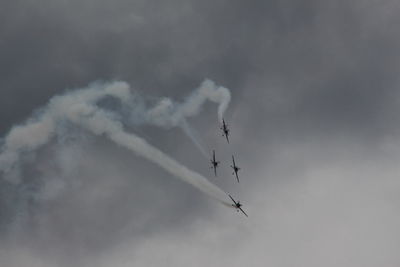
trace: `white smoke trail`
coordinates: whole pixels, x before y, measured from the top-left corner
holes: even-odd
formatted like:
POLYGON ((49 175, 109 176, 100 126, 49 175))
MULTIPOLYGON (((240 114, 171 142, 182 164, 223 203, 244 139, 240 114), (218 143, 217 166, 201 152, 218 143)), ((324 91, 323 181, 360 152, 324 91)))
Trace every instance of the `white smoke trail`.
MULTIPOLYGON (((133 151, 137 154, 153 162, 180 179, 191 184, 200 190, 224 204, 230 206, 230 202, 226 193, 210 182, 206 178, 182 165, 134 134, 128 133, 123 129, 123 125, 118 119, 118 114, 100 108, 95 104, 103 97, 109 96, 119 99, 122 105, 130 106, 133 101, 133 96, 130 92, 128 84, 120 81, 106 84, 97 84, 60 96, 53 97, 49 103, 35 119, 30 119, 24 124, 13 127, 5 139, 0 153, 0 169, 9 179, 13 170, 18 170, 20 155, 25 152, 34 151, 51 140, 56 133, 57 126, 60 122, 67 120, 88 130, 97 135, 106 135, 114 142, 133 151)), ((210 81, 205 81, 197 92, 190 97, 173 112, 163 118, 158 112, 168 106, 173 107, 166 101, 156 106, 148 113, 149 118, 161 126, 171 125, 176 126, 187 117, 193 116, 199 112, 202 104, 208 99, 220 103, 218 112, 224 112, 224 103, 228 103, 220 97, 230 91, 225 88, 217 87, 210 81)))
POLYGON ((122 127, 122 125, 111 118, 105 113, 99 110, 91 112, 91 116, 86 116, 80 117, 76 123, 77 123, 98 135, 105 134, 113 141, 118 144, 155 163, 170 173, 184 181, 189 183, 208 195, 230 206, 226 193, 210 182, 204 177, 197 173, 192 171, 149 144, 143 139, 133 134, 125 132, 122 127))
POLYGON ((123 82, 115 82, 102 85, 96 84, 84 89, 76 90, 75 92, 62 96, 53 97, 48 105, 35 117, 29 119, 23 124, 12 127, 8 135, 4 138, 4 142, 0 150, 0 172, 4 173, 6 179, 12 182, 18 182, 18 178, 16 174, 19 172, 18 165, 20 161, 20 156, 25 152, 29 152, 34 151, 49 141, 56 133, 57 124, 63 120, 65 116, 62 112, 68 108, 59 106, 53 104, 61 98, 65 100, 64 105, 69 105, 68 107, 73 115, 74 109, 79 110, 79 106, 85 106, 85 102, 89 103, 95 101, 101 97, 107 95, 113 96, 122 100, 130 98, 129 86, 123 82))
POLYGON ((197 115, 206 101, 208 100, 219 104, 218 109, 218 118, 220 123, 222 123, 223 115, 229 104, 231 97, 230 91, 224 87, 218 86, 212 81, 207 79, 181 104, 174 104, 172 100, 168 98, 164 98, 154 107, 147 112, 147 121, 155 125, 167 127, 172 127, 177 126, 181 123, 183 119, 197 115))
POLYGON ((207 153, 200 141, 200 139, 197 135, 197 134, 193 129, 187 122, 184 118, 182 121, 180 126, 184 132, 192 141, 206 159, 209 155, 207 153))
POLYGON ((209 156, 196 135, 195 131, 191 128, 186 119, 196 115, 200 112, 201 108, 207 100, 218 103, 218 119, 220 123, 222 123, 223 115, 229 105, 231 98, 230 92, 227 88, 216 85, 213 81, 207 79, 181 104, 177 104, 168 98, 163 98, 153 107, 145 113, 145 122, 151 124, 167 128, 179 126, 192 141, 206 159, 209 156))

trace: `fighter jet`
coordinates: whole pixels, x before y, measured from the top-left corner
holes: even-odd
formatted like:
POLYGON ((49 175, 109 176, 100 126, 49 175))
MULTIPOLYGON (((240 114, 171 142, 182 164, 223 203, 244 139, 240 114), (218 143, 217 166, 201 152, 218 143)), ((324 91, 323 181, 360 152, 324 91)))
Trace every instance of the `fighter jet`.
POLYGON ((239 212, 239 209, 247 218, 248 216, 243 210, 241 207, 242 205, 239 200, 237 203, 232 197, 230 194, 229 196, 234 203, 234 204, 231 205, 235 208, 236 208, 237 212, 239 212))
POLYGON ((220 162, 218 161, 216 161, 215 154, 215 150, 213 150, 213 158, 210 160, 212 165, 211 168, 215 169, 214 170, 215 176, 217 176, 217 168, 220 162))
POLYGON ((229 131, 230 131, 227 124, 225 122, 223 118, 223 123, 222 127, 219 128, 223 131, 223 132, 222 136, 225 136, 228 143, 229 143, 229 131))
POLYGON ((233 165, 231 165, 231 168, 235 171, 233 171, 232 175, 235 175, 237 179, 238 184, 239 182, 238 171, 241 169, 235 164, 235 160, 233 155, 232 154, 232 159, 233 165))

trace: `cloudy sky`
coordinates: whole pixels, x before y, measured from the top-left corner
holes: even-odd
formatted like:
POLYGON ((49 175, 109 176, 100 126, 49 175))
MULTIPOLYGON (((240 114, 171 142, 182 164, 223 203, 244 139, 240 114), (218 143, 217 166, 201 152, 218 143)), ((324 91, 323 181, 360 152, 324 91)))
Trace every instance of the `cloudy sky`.
MULTIPOLYGON (((241 200, 249 219, 224 206, 150 161, 113 142, 104 135, 95 135, 73 123, 62 126, 60 134, 33 151, 22 153, 18 165, 18 179, 10 179, 5 172, 0 172, 0 266, 84 267, 133 266, 383 266, 400 266, 400 168, 399 74, 400 66, 400 4, 393 0, 343 1, 244 1, 240 0, 188 1, 118 0, 114 1, 74 0, 2 0, 0 11, 0 144, 3 155, 8 134, 12 128, 40 115, 51 98, 96 82, 124 81, 150 105, 165 96, 181 103, 207 78, 231 90, 232 100, 224 116, 231 127, 231 143, 227 145, 220 133, 216 103, 206 102, 199 115, 187 119, 198 141, 209 154, 214 148, 222 163, 217 179, 209 168, 209 162, 180 127, 164 128, 141 124, 126 126, 126 130, 139 136, 182 164, 208 178, 220 188, 241 200), (229 169, 231 154, 235 154, 240 170, 241 183, 237 185, 229 169)), ((105 98, 103 107, 114 110, 118 104, 105 98)))

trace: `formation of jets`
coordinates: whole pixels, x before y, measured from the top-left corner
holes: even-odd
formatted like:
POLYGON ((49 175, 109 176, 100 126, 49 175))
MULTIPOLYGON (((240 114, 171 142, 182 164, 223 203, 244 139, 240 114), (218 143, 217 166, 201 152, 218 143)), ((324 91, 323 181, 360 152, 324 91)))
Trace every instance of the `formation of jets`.
MULTIPOLYGON (((226 138, 228 145, 229 143, 229 137, 230 129, 228 128, 228 124, 226 124, 224 118, 222 121, 222 125, 220 128, 222 131, 222 135, 226 138)), ((233 169, 232 176, 233 174, 236 178, 237 182, 239 183, 239 179, 238 172, 241 169, 236 164, 234 156, 232 154, 232 165, 229 166, 233 169)), ((217 167, 219 166, 220 162, 216 160, 216 157, 215 150, 213 150, 213 155, 211 160, 211 167, 214 171, 215 178, 217 175, 217 167)), ((237 211, 241 211, 244 215, 248 217, 248 216, 241 207, 242 205, 239 200, 236 202, 230 194, 229 196, 230 198, 233 202, 232 207, 236 208, 237 211)))

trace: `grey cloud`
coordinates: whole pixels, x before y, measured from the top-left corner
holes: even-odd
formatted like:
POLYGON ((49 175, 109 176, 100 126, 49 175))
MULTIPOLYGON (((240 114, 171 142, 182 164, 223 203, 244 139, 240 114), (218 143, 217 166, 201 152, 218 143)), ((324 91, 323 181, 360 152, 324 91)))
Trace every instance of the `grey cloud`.
MULTIPOLYGON (((228 147, 219 136, 214 107, 206 106, 200 116, 189 121, 199 133, 207 149, 215 148, 226 166, 231 153, 235 153, 243 170, 243 184, 235 185, 228 169, 221 169, 221 176, 212 181, 241 199, 250 216, 247 221, 210 202, 193 189, 172 179, 161 170, 100 138, 73 153, 61 146, 66 156, 62 159, 54 158, 55 143, 40 152, 39 162, 31 162, 24 174, 25 187, 16 187, 0 180, 0 225, 2 233, 1 265, 76 266, 184 265, 201 265, 241 266, 251 263, 256 266, 274 265, 285 266, 329 266, 336 259, 340 266, 398 266, 397 194, 398 128, 399 10, 398 1, 338 1, 330 3, 319 1, 88 1, 20 1, 4 1, 0 13, 0 135, 4 137, 12 125, 22 121, 54 95, 71 88, 82 87, 95 80, 125 80, 146 95, 170 97, 179 101, 206 77, 232 90, 232 104, 225 115, 232 128, 232 145, 228 147), (34 200, 21 197, 26 190, 40 192, 34 200), (58 169, 67 164, 74 166, 76 173, 58 169), (46 170, 47 175, 42 177, 35 164, 46 170), (64 161, 75 156, 80 160, 73 164, 64 161), (64 188, 56 182, 66 174, 64 188), (172 254, 181 249, 183 256, 172 254)), ((209 175, 208 164, 187 138, 178 130, 163 131, 147 126, 133 130, 153 144, 204 175, 209 175)), ((83 145, 87 142, 79 138, 74 144, 83 145)))

